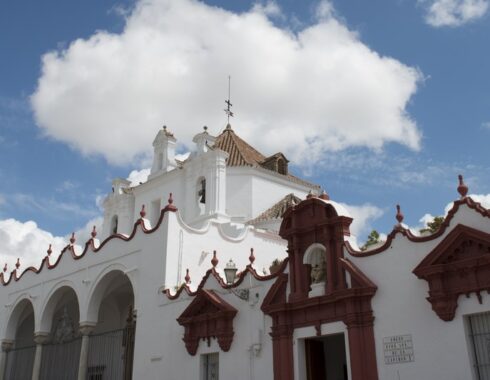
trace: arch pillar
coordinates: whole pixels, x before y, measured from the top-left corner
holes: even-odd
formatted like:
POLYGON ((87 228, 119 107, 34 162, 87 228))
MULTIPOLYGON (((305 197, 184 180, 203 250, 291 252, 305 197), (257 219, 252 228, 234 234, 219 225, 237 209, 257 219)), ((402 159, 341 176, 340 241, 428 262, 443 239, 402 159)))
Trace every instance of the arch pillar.
POLYGON ((87 363, 88 359, 89 339, 90 334, 94 331, 96 324, 95 322, 84 322, 80 324, 79 330, 82 335, 79 364, 78 373, 78 380, 85 380, 87 377, 87 363))
POLYGON ((2 340, 1 344, 0 361, 0 380, 4 380, 5 378, 5 374, 7 357, 8 353, 13 347, 14 341, 5 339, 6 340, 2 340))
POLYGON ((32 380, 39 380, 41 367, 42 353, 43 345, 48 342, 49 334, 48 332, 36 332, 34 338, 34 342, 36 343, 36 347, 32 376, 32 380))

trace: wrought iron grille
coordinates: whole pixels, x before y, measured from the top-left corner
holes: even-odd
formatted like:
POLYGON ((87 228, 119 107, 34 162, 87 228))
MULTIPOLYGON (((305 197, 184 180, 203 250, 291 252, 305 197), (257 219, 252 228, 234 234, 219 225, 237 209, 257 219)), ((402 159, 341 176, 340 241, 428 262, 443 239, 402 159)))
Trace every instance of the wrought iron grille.
POLYGON ((469 331, 474 354, 474 368, 477 380, 490 380, 490 313, 483 313, 481 314, 473 315, 468 318, 469 331))
POLYGON ((41 380, 61 380, 76 379, 78 375, 78 371, 81 345, 81 338, 77 338, 69 342, 47 344, 43 345, 42 353, 40 377, 41 380))
POLYGON ((123 379, 124 369, 124 349, 123 345, 124 329, 120 329, 104 333, 91 335, 89 339, 88 358, 87 380, 102 380, 123 379))
POLYGON ((28 347, 23 347, 10 350, 7 354, 5 373, 5 379, 28 380, 32 379, 32 372, 35 354, 36 346, 30 346, 28 347))

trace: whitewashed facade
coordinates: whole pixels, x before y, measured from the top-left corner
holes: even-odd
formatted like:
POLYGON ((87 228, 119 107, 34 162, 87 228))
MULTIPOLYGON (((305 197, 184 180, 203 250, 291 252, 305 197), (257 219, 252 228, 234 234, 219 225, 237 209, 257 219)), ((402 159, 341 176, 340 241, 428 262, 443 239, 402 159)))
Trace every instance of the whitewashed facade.
POLYGON ((467 190, 461 179, 458 198, 438 232, 418 238, 402 226, 403 216, 397 211, 398 223, 383 245, 366 251, 357 250, 348 232, 352 220, 346 211, 315 186, 288 174, 286 158, 280 153, 266 158, 249 146, 228 126, 216 139, 205 131, 195 136, 196 150, 185 162, 175 161, 175 137, 163 128, 154 140, 154 161, 148 181, 133 188, 127 180, 116 179, 106 200, 103 230, 95 233, 82 249, 77 249, 76 236, 55 261, 49 252, 40 267, 0 274, 1 333, 0 379, 64 379, 267 380, 319 380, 490 379, 490 234, 490 212, 466 196, 467 190), (225 269, 233 271, 232 260, 239 273, 227 284, 225 269), (275 273, 269 274, 269 266, 274 259, 284 260, 275 273))

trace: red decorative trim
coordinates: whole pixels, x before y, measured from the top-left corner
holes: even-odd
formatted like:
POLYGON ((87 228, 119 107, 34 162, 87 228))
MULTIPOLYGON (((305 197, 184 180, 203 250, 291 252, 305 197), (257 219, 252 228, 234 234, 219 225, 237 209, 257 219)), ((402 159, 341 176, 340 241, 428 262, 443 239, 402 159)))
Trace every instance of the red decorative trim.
POLYGON ((482 302, 480 291, 490 291, 490 234, 464 225, 458 224, 439 245, 435 247, 413 271, 418 278, 426 280, 429 285, 429 296, 427 300, 432 304, 432 308, 442 320, 449 321, 453 319, 456 311, 458 297, 463 294, 469 297, 470 293, 476 293, 478 300, 482 302))
POLYGON ((162 223, 165 215, 168 211, 175 212, 179 209, 171 210, 161 209, 160 216, 155 226, 150 229, 146 228, 143 220, 139 219, 134 223, 132 233, 128 236, 120 234, 114 234, 107 237, 97 248, 95 245, 94 239, 90 238, 85 244, 83 251, 78 255, 75 253, 73 243, 64 247, 57 259, 53 264, 50 264, 48 256, 44 257, 41 262, 39 268, 31 267, 26 268, 19 276, 16 270, 13 270, 7 281, 6 279, 5 273, 0 273, 0 283, 4 286, 8 285, 12 280, 17 281, 21 279, 26 273, 31 272, 38 275, 43 269, 45 267, 50 270, 56 268, 66 252, 68 251, 73 260, 80 260, 89 250, 95 253, 99 252, 110 240, 117 239, 127 242, 132 240, 138 231, 138 226, 144 234, 150 234, 156 231, 162 223))
POLYGON ((389 249, 397 234, 400 234, 409 240, 417 243, 430 241, 442 236, 450 224, 451 221, 461 205, 465 205, 478 213, 483 217, 490 218, 490 210, 483 207, 480 203, 476 202, 470 197, 464 197, 464 198, 454 201, 453 207, 449 211, 446 217, 439 228, 434 234, 426 236, 419 236, 413 235, 411 231, 397 224, 387 237, 387 239, 383 245, 375 249, 367 251, 359 251, 354 248, 346 241, 345 244, 346 249, 352 256, 359 257, 365 257, 381 253, 389 249))
POLYGON ((289 275, 284 274, 280 275, 265 297, 261 307, 262 311, 272 317, 272 327, 274 380, 294 380, 293 355, 293 331, 298 328, 311 326, 316 329, 316 335, 321 335, 321 324, 342 321, 347 325, 349 342, 352 380, 378 380, 373 326, 374 317, 371 305, 371 300, 377 289, 376 285, 357 267, 350 261, 342 256, 345 237, 349 232, 350 218, 339 216, 332 205, 319 198, 311 197, 285 212, 279 235, 288 240, 289 275), (309 297, 311 267, 304 263, 304 256, 307 248, 316 243, 321 243, 326 249, 325 258, 327 273, 325 285, 325 296, 309 297), (291 293, 286 297, 288 278, 291 293), (346 280, 348 276, 351 280, 349 287, 346 280))
POLYGON ((200 289, 194 299, 177 319, 178 323, 185 327, 184 340, 187 351, 192 355, 196 354, 200 339, 207 340, 209 346, 211 338, 216 338, 221 349, 225 352, 229 350, 232 343, 234 334, 233 327, 233 320, 237 313, 237 310, 211 290, 200 289))
POLYGON ((182 292, 183 292, 192 297, 196 296, 199 290, 203 289, 210 276, 213 276, 222 289, 232 289, 241 285, 248 273, 249 274, 259 281, 268 281, 277 277, 284 271, 288 262, 287 257, 275 273, 263 276, 259 275, 251 265, 247 265, 245 269, 238 274, 238 277, 233 284, 227 284, 225 280, 222 278, 214 267, 208 270, 197 287, 196 291, 192 291, 188 284, 182 284, 175 294, 172 294, 170 289, 164 289, 162 292, 171 300, 178 299, 182 292))

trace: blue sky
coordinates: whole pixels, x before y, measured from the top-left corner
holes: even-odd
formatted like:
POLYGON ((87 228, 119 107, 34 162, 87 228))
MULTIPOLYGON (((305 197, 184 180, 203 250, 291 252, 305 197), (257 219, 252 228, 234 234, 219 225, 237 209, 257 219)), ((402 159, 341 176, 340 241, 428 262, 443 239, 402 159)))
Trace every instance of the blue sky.
MULTIPOLYGON (((490 53, 488 46, 490 19, 487 0, 307 1, 279 0, 275 2, 227 1, 209 0, 199 5, 187 0, 162 14, 161 20, 146 15, 140 1, 47 1, 21 0, 0 3, 0 235, 4 240, 0 255, 10 257, 83 227, 102 214, 96 203, 110 188, 111 179, 148 166, 148 153, 154 133, 166 122, 181 141, 180 152, 187 150, 189 138, 205 124, 218 134, 226 122, 221 103, 225 98, 227 74, 232 74, 235 114, 233 125, 238 134, 257 143, 263 152, 270 155, 283 146, 288 157, 296 158, 295 172, 322 185, 334 200, 358 207, 358 212, 366 212, 361 239, 373 228, 388 234, 394 224, 394 204, 401 203, 407 225, 417 226, 423 214, 440 215, 448 203, 456 198, 457 174, 464 174, 471 193, 485 196, 490 193, 490 156, 487 152, 490 130, 490 53), (269 59, 275 60, 282 53, 299 63, 286 74, 290 97, 272 89, 277 78, 269 59), (203 74, 193 65, 175 75, 173 63, 190 58, 179 50, 184 44, 189 50, 201 43, 206 55, 202 68, 203 74), (235 16, 242 27, 221 36, 219 22, 231 22, 235 16), (253 30, 264 31, 264 40, 272 41, 270 46, 258 43, 256 55, 253 30), (323 78, 317 69, 336 65, 334 76, 323 78), (281 133, 281 123, 267 118, 283 117, 294 122, 281 133), (90 87, 72 78, 85 69, 90 87), (288 140, 273 142, 275 136, 290 134, 304 144, 288 140), (177 115, 165 108, 175 98, 179 102, 177 115), (123 96, 110 104, 113 84, 123 96), (330 54, 339 53, 346 61, 338 65, 330 54), (199 15, 205 20, 187 21, 188 14, 199 15), (160 54, 153 53, 162 41, 167 44, 160 54), (141 91, 150 101, 143 104, 137 91, 141 91), (114 47, 113 62, 104 54, 114 47), (218 101, 199 104, 207 96, 218 101), (153 27, 150 34, 142 26, 145 22, 153 27), (38 226, 26 228, 27 221, 35 221, 38 226), (13 236, 25 232, 24 240, 13 236), (131 137, 129 130, 142 130, 131 137), (50 60, 41 61, 51 51, 50 60), (311 113, 300 110, 311 106, 311 113)), ((147 0, 158 12, 173 2, 169 0, 147 0)))

